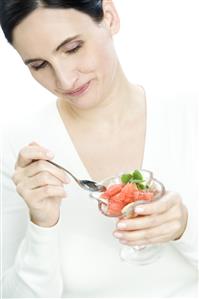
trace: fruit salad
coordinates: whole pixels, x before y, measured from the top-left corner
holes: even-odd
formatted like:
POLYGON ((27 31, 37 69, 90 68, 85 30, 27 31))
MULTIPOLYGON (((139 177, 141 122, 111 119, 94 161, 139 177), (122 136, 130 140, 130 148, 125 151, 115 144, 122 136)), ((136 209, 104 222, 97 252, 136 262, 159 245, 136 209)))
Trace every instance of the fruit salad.
POLYGON ((128 207, 132 207, 132 203, 144 201, 144 202, 153 200, 155 196, 155 190, 149 186, 149 182, 145 180, 141 172, 136 170, 132 173, 127 173, 120 176, 120 183, 111 184, 107 186, 107 190, 100 195, 100 197, 103 202, 100 203, 100 210, 108 216, 119 216, 125 211, 127 211, 128 207))

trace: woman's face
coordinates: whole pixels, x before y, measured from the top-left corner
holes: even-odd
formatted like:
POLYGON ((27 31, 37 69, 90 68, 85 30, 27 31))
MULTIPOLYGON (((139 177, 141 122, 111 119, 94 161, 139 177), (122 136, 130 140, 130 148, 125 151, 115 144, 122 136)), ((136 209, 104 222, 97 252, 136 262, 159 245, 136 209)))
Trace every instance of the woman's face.
POLYGON ((32 75, 40 84, 60 98, 65 100, 75 106, 82 109, 91 108, 105 98, 109 93, 114 82, 115 76, 117 69, 117 59, 113 45, 112 36, 118 29, 118 25, 112 26, 113 22, 111 12, 112 6, 101 24, 97 24, 87 15, 72 9, 55 9, 39 8, 34 11, 15 28, 13 34, 13 45, 29 68, 32 75))

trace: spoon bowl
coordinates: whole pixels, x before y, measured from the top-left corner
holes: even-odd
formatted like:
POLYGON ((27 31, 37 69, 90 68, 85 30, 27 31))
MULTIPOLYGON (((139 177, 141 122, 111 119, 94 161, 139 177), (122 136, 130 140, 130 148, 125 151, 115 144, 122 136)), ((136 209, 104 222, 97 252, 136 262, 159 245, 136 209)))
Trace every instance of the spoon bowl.
POLYGON ((97 183, 97 182, 89 180, 82 180, 78 179, 69 171, 60 165, 50 160, 48 160, 46 161, 53 165, 63 170, 68 174, 77 182, 79 186, 85 190, 89 191, 90 192, 102 192, 106 191, 106 187, 103 185, 97 183))

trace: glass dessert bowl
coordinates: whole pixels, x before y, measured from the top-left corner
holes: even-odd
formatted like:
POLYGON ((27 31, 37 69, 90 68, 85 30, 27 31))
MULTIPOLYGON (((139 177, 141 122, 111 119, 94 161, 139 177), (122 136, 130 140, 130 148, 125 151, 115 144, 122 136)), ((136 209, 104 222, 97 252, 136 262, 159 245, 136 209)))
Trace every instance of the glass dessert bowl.
MULTIPOLYGON (((141 204, 148 204, 158 200, 165 194, 165 188, 163 184, 154 177, 152 172, 148 170, 143 169, 119 174, 113 177, 107 178, 99 183, 106 187, 106 192, 91 192, 90 196, 98 201, 98 206, 101 213, 108 217, 116 217, 126 219, 137 217, 135 211, 135 207, 141 204)), ((136 264, 148 264, 154 261, 159 257, 162 246, 158 244, 156 245, 133 246, 123 245, 121 251, 120 256, 122 260, 134 262, 136 264)))

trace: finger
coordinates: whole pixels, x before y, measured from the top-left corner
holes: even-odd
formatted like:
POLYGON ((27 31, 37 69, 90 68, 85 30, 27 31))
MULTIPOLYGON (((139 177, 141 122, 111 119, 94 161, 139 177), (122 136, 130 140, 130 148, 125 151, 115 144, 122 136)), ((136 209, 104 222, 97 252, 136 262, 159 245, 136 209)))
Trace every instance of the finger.
POLYGON ((47 172, 42 172, 32 177, 27 180, 26 181, 26 187, 29 189, 35 189, 40 187, 49 185, 54 186, 63 186, 62 182, 54 176, 47 172))
POLYGON ((64 198, 67 196, 66 192, 63 187, 59 186, 55 186, 47 185, 48 186, 44 186, 31 190, 23 189, 21 192, 22 197, 24 197, 29 204, 33 206, 33 204, 36 200, 38 202, 41 200, 48 198, 55 197, 60 198, 64 198))
POLYGON ((160 214, 155 214, 143 216, 141 216, 134 218, 123 220, 123 219, 118 222, 117 224, 117 228, 120 230, 124 231, 139 230, 146 229, 158 226, 164 223, 174 220, 176 217, 176 213, 171 213, 170 210, 169 210, 164 213, 160 214))
POLYGON ((48 150, 42 147, 38 146, 27 146, 23 148, 19 153, 17 161, 15 168, 16 170, 16 167, 25 167, 30 164, 33 160, 43 159, 45 160, 52 159, 54 156, 55 155, 48 150))
POLYGON ((120 240, 121 243, 124 244, 131 246, 140 246, 144 245, 159 244, 168 242, 172 239, 171 238, 170 234, 167 234, 167 235, 155 237, 156 238, 152 238, 146 241, 146 240, 129 241, 127 240, 120 240))
POLYGON ((23 173, 24 168, 22 168, 18 167, 16 171, 14 173, 12 177, 12 179, 15 185, 19 184, 22 178, 23 178, 23 175, 24 171, 23 173))
POLYGON ((24 170, 25 175, 29 177, 32 177, 40 173, 41 172, 47 172, 55 177, 61 181, 61 182, 66 184, 70 182, 70 180, 68 176, 63 170, 48 162, 44 160, 40 160, 33 162, 27 167, 24 170))
POLYGON ((174 220, 174 221, 167 223, 165 223, 157 227, 152 228, 143 230, 129 231, 116 231, 114 232, 114 236, 119 239, 121 239, 129 241, 135 241, 142 240, 146 242, 147 243, 150 239, 155 238, 159 236, 163 236, 169 234, 170 234, 171 238, 176 232, 176 230, 179 230, 179 222, 174 220))
POLYGON ((167 192, 162 198, 158 200, 153 202, 140 205, 136 206, 135 208, 135 212, 139 215, 145 215, 158 214, 163 213, 171 208, 171 207, 179 202, 179 198, 180 198, 179 194, 174 192, 167 192))
POLYGON ((62 197, 62 198, 66 197, 66 192, 63 187, 55 186, 45 186, 40 188, 39 188, 32 191, 35 196, 39 199, 42 199, 50 197, 62 197))

